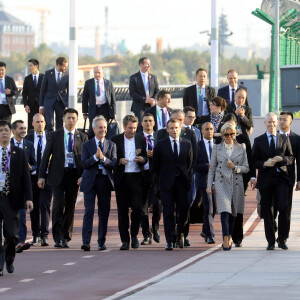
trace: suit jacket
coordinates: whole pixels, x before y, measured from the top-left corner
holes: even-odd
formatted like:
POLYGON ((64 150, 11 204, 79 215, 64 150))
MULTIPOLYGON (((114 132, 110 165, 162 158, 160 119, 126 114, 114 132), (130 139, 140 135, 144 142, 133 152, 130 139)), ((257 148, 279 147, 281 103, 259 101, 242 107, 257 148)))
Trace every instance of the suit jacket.
POLYGON ((243 134, 247 134, 247 130, 250 130, 251 127, 253 127, 252 110, 251 108, 245 105, 243 105, 243 107, 245 110, 245 115, 243 119, 236 115, 235 110, 236 112, 236 107, 235 102, 231 102, 227 107, 226 111, 228 112, 226 113, 231 113, 235 115, 237 119, 238 123, 241 127, 242 132, 243 134))
POLYGON ((13 209, 17 210, 25 208, 25 201, 33 199, 32 195, 32 191, 30 175, 28 167, 28 163, 25 152, 21 149, 11 144, 11 149, 10 154, 11 152, 10 165, 10 189, 9 198, 13 209))
MULTIPOLYGON (((112 142, 116 143, 117 151, 117 163, 118 161, 117 167, 114 173, 115 186, 121 183, 125 169, 125 165, 119 164, 119 160, 122 158, 125 158, 124 137, 124 133, 112 137, 112 142)), ((141 153, 138 155, 143 157, 144 158, 144 162, 142 163, 138 163, 140 171, 141 171, 142 173, 144 164, 148 161, 146 150, 146 139, 142 136, 138 134, 136 134, 134 138, 135 138, 135 145, 136 149, 141 149, 141 153)))
POLYGON ((18 91, 17 87, 13 78, 5 75, 4 77, 5 85, 5 89, 9 89, 11 90, 11 94, 6 95, 7 104, 10 110, 11 114, 17 113, 16 112, 15 107, 15 103, 13 97, 13 96, 17 95, 18 91))
MULTIPOLYGON (((190 141, 192 145, 193 159, 193 166, 196 162, 197 156, 197 145, 195 132, 192 130, 191 129, 182 127, 180 137, 181 137, 190 141)), ((169 137, 169 135, 166 129, 164 128, 160 130, 159 129, 157 136, 157 140, 159 141, 168 137, 169 137)))
MULTIPOLYGON (((96 103, 95 84, 95 80, 96 79, 92 78, 85 82, 82 99, 82 110, 83 114, 88 114, 89 119, 92 120, 96 115, 96 103)), ((109 107, 109 117, 110 119, 114 119, 114 115, 116 114, 116 100, 113 86, 111 81, 104 79, 104 82, 105 94, 109 107)))
MULTIPOLYGON (((94 138, 83 144, 82 148, 82 152, 81 156, 82 166, 84 170, 82 175, 82 179, 80 187, 80 191, 85 193, 91 191, 94 185, 95 179, 98 172, 98 167, 99 161, 95 161, 94 156, 96 152, 98 147, 94 138)), ((105 138, 103 145, 103 154, 106 158, 103 164, 106 171, 111 182, 113 189, 114 187, 113 176, 112 171, 116 169, 117 163, 117 151, 115 143, 106 139, 105 138)))
MULTIPOLYGON (((149 113, 153 115, 155 121, 155 125, 153 129, 156 133, 157 129, 157 125, 159 121, 158 121, 156 109, 157 107, 157 105, 155 105, 145 110, 144 114, 149 113)), ((167 108, 167 109, 169 117, 170 117, 171 113, 173 110, 172 108, 168 107, 167 108)))
MULTIPOLYGON (((27 160, 32 168, 32 170, 30 170, 30 174, 31 173, 37 170, 37 165, 35 157, 35 153, 34 144, 30 141, 24 138, 23 141, 23 149, 26 155, 27 160)), ((14 140, 15 139, 11 138, 11 145, 14 145, 14 140)), ((27 167, 28 169, 28 166, 27 167)))
POLYGON ((69 76, 67 72, 63 73, 62 72, 61 80, 59 84, 57 84, 55 74, 55 68, 52 69, 48 70, 47 70, 44 75, 40 92, 40 96, 39 103, 40 101, 40 106, 45 107, 52 107, 55 102, 58 99, 62 101, 65 107, 68 107, 68 88, 69 76))
POLYGON ((180 176, 180 180, 184 182, 187 190, 191 188, 192 178, 192 172, 191 172, 193 157, 192 147, 191 142, 183 138, 179 138, 180 146, 180 150, 179 155, 176 159, 174 153, 172 149, 171 142, 169 137, 159 141, 154 149, 153 160, 153 171, 158 177, 158 186, 159 190, 168 190, 172 188, 175 182, 176 176, 180 176))
POLYGON ((39 106, 40 91, 43 79, 44 74, 39 73, 37 85, 35 87, 34 84, 33 79, 33 75, 31 74, 25 77, 23 85, 22 95, 24 106, 29 106, 30 109, 33 109, 36 105, 39 106))
MULTIPOLYGON (((45 150, 44 150, 40 166, 38 178, 46 178, 46 173, 49 163, 49 171, 47 175, 48 183, 53 186, 56 186, 61 184, 64 178, 65 150, 64 131, 64 127, 47 135, 47 142, 45 150), (49 160, 51 156, 50 165, 49 160)), ((73 150, 78 179, 81 176, 83 171, 81 160, 82 144, 88 140, 87 135, 75 129, 74 140, 74 148, 73 150)))
MULTIPOLYGON (((140 111, 145 111, 146 109, 151 107, 151 105, 147 103, 145 103, 146 99, 146 94, 144 85, 141 73, 140 74, 140 71, 130 76, 129 87, 130 95, 133 101, 131 107, 131 111, 138 115, 140 111)), ((158 78, 154 75, 149 73, 149 94, 150 98, 152 98, 156 99, 159 89, 157 79, 158 78)))
POLYGON ((276 154, 282 157, 284 159, 280 162, 276 163, 274 167, 264 167, 264 162, 271 158, 270 147, 267 135, 265 132, 264 134, 254 139, 254 142, 252 150, 252 160, 255 168, 258 169, 257 185, 255 186, 259 189, 263 189, 267 187, 270 183, 272 179, 274 168, 278 168, 285 179, 290 183, 290 178, 286 166, 293 164, 294 159, 291 145, 290 141, 287 136, 277 133, 277 137, 276 154))
MULTIPOLYGON (((224 87, 223 87, 218 90, 217 96, 219 96, 225 99, 227 103, 227 105, 230 104, 229 86, 230 85, 228 85, 224 87)), ((245 105, 249 106, 248 99, 249 98, 246 98, 245 105)), ((244 86, 243 89, 247 90, 246 86, 245 88, 244 86)), ((239 85, 238 89, 240 87, 239 85)))

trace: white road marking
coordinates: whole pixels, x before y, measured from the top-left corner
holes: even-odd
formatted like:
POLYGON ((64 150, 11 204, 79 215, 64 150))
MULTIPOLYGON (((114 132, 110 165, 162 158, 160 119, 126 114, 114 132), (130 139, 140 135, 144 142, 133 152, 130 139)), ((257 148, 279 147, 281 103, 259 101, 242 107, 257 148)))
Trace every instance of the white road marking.
POLYGON ((58 270, 48 270, 42 273, 48 274, 51 274, 57 271, 58 270))
POLYGON ((67 263, 63 264, 63 265, 68 266, 76 264, 76 262, 71 262, 67 263))
POLYGON ((0 292, 4 292, 11 289, 12 288, 0 288, 0 292))
POLYGON ((112 249, 108 249, 106 250, 100 251, 98 252, 105 253, 112 251, 110 250, 112 249))
POLYGON ((83 258, 91 258, 95 256, 96 255, 87 255, 85 256, 81 257, 83 258))
POLYGON ((31 278, 27 279, 25 279, 18 281, 20 282, 24 282, 25 283, 35 280, 33 279, 29 279, 31 278))

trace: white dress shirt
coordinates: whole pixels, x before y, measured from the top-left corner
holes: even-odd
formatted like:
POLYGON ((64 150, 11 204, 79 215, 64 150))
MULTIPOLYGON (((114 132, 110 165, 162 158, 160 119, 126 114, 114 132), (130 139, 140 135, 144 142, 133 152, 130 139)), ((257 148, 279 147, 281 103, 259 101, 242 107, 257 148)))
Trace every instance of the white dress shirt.
MULTIPOLYGON (((144 73, 140 70, 140 71, 144 85, 145 90, 146 94, 146 96, 150 97, 149 96, 149 92, 148 85, 149 74, 148 72, 144 73)), ((150 84, 149 87, 150 89, 150 84)))
MULTIPOLYGON (((151 133, 147 133, 143 132, 144 136, 147 137, 147 138, 152 145, 154 146, 154 139, 153 132, 151 133), (149 140, 148 137, 150 134, 151 136, 151 137, 149 140)), ((149 170, 149 159, 146 164, 144 166, 144 170, 149 170)), ((149 150, 154 150, 150 148, 152 147, 148 144, 148 140, 146 144, 146 148, 147 152, 149 150)))
POLYGON ((166 107, 163 108, 161 107, 157 104, 156 107, 156 113, 157 115, 157 111, 159 115, 159 118, 156 114, 157 120, 157 130, 159 130, 165 128, 166 128, 166 124, 165 124, 162 124, 162 115, 164 112, 165 118, 166 123, 169 119, 169 114, 166 107))
POLYGON ((13 137, 14 144, 15 146, 20 148, 23 149, 23 138, 21 142, 19 142, 13 137))
MULTIPOLYGON (((179 157, 180 152, 180 148, 179 137, 176 139, 177 149, 178 155, 179 157)), ((174 141, 175 139, 173 137, 169 136, 171 143, 171 145, 173 153, 174 153, 174 141)))
POLYGON ((290 134, 290 130, 286 132, 282 132, 280 129, 279 132, 281 134, 285 134, 283 135, 289 136, 290 134))
POLYGON ((107 101, 105 94, 105 89, 104 80, 102 77, 99 81, 100 92, 100 96, 98 96, 96 95, 97 87, 97 81, 99 80, 94 79, 95 83, 95 90, 96 104, 98 105, 102 105, 106 103, 107 101))
MULTIPOLYGON (((68 164, 66 163, 68 150, 66 147, 68 146, 69 135, 69 131, 64 127, 64 135, 65 133, 64 140, 65 156, 65 167, 68 167, 68 164), (67 146, 66 144, 67 141, 67 146), (66 141, 65 139, 66 137, 66 141)), ((72 139, 73 139, 75 145, 75 129, 74 129, 71 131, 72 135, 72 139)), ((76 168, 75 162, 75 158, 74 156, 73 165, 74 163, 74 168, 76 168)))
POLYGON ((62 72, 58 72, 56 68, 54 68, 55 70, 55 78, 57 83, 58 78, 58 74, 60 74, 60 81, 62 78, 62 72))
MULTIPOLYGON (((6 98, 6 94, 1 92, 0 90, 0 104, 7 104, 6 98)), ((0 79, 2 82, 4 90, 5 90, 5 75, 2 79, 1 77, 0 79)))
MULTIPOLYGON (((99 163, 100 166, 97 167, 100 169, 102 169, 102 175, 108 175, 106 170, 102 163, 99 163)), ((97 149, 98 149, 100 140, 97 139, 96 136, 94 137, 97 149)), ((100 161, 100 159, 96 157, 95 153, 93 156, 95 161, 100 161)), ((104 142, 105 138, 104 137, 101 141, 104 146, 104 142)), ((106 159, 105 155, 102 161, 104 162, 106 159)))
POLYGON ((234 99, 232 99, 232 89, 234 89, 234 93, 236 93, 236 91, 238 87, 239 86, 231 87, 229 84, 228 88, 229 86, 229 92, 230 104, 233 100, 234 102, 234 99))
MULTIPOLYGON (((199 88, 200 88, 203 99, 204 98, 206 97, 206 93, 205 88, 206 86, 204 85, 200 87, 198 86, 200 85, 196 84, 197 92, 197 103, 201 103, 202 102, 202 114, 205 115, 209 115, 209 110, 207 101, 201 101, 203 100, 199 98, 201 97, 200 96, 198 92, 199 88)), ((197 112, 196 113, 197 115, 197 112)))
MULTIPOLYGON (((34 141, 35 157, 36 162, 37 160, 37 151, 39 140, 38 134, 37 134, 35 130, 34 133, 34 141)), ((41 158, 42 158, 44 150, 45 150, 46 144, 46 134, 47 133, 43 132, 42 137, 42 149, 41 158)), ((35 171, 30 174, 32 175, 36 175, 36 171, 35 171)))
POLYGON ((138 163, 133 161, 137 155, 136 156, 135 138, 127 139, 125 135, 124 136, 124 150, 125 158, 130 161, 125 165, 125 173, 135 173, 140 172, 140 170, 138 164, 138 163))
POLYGON ((39 75, 39 71, 37 74, 33 74, 32 72, 32 78, 34 82, 34 75, 36 77, 36 81, 38 84, 39 75))
MULTIPOLYGON (((205 146, 208 158, 209 163, 211 160, 209 150, 209 140, 208 140, 204 138, 203 139, 205 146)), ((214 144, 213 140, 214 139, 210 140, 211 149, 213 150, 214 144)))

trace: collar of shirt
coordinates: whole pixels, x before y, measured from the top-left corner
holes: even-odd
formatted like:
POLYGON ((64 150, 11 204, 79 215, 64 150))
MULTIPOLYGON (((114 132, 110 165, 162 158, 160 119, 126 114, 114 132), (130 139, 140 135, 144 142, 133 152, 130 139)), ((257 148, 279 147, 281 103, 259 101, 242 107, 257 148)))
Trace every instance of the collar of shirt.
POLYGON ((62 76, 62 72, 58 72, 56 68, 54 68, 55 70, 55 76, 56 80, 58 77, 58 73, 60 73, 60 80, 62 76))
POLYGON ((135 137, 134 137, 130 139, 128 139, 125 135, 124 133, 124 139, 128 141, 129 142, 130 142, 134 141, 135 137))
POLYGON ((178 143, 179 142, 179 138, 175 140, 173 137, 169 136, 171 143, 172 145, 174 140, 178 143))
POLYGON ((23 146, 23 139, 21 142, 17 141, 13 136, 14 144, 15 146, 19 146, 18 145, 17 143, 21 143, 19 144, 23 146))
POLYGON ((152 139, 153 137, 154 132, 152 131, 151 133, 147 133, 143 131, 143 134, 148 137, 148 135, 151 135, 152 139))
POLYGON ((37 82, 38 81, 39 73, 39 71, 37 74, 33 74, 32 72, 32 76, 33 80, 35 75, 36 77, 37 82))
POLYGON ((197 84, 197 89, 202 88, 200 89, 205 89, 205 84, 200 87, 197 82, 196 86, 197 84))
POLYGON ((104 80, 102 77, 100 80, 95 79, 94 77, 94 80, 96 85, 98 80, 99 82, 99 84, 103 84, 101 83, 105 81, 104 80))
POLYGON ((279 132, 281 134, 285 134, 283 135, 289 136, 291 131, 290 130, 286 132, 282 132, 280 129, 279 132))
POLYGON ((229 85, 229 89, 231 93, 232 89, 234 89, 236 91, 238 87, 238 86, 233 87, 229 85))
POLYGON ((35 130, 34 133, 34 134, 37 139, 40 138, 37 136, 41 135, 42 137, 43 139, 45 135, 45 130, 42 134, 38 134, 35 130))
POLYGON ((184 124, 183 123, 183 127, 186 128, 191 129, 192 131, 192 126, 190 126, 192 125, 188 126, 184 124))
MULTIPOLYGON (((64 132, 68 138, 68 133, 71 131, 68 131, 64 126, 64 132)), ((74 139, 75 131, 75 127, 71 132, 73 136, 74 139)))
MULTIPOLYGON (((9 143, 6 147, 8 152, 10 152, 11 146, 9 143)), ((4 147, 0 146, 0 154, 2 154, 2 151, 4 147)))
POLYGON ((100 141, 103 143, 105 139, 104 137, 102 140, 98 140, 95 135, 95 141, 98 148, 98 146, 100 141))
POLYGON ((156 105, 158 110, 161 111, 162 108, 165 113, 166 107, 162 107, 157 104, 156 105))
POLYGON ((149 75, 149 73, 147 72, 143 73, 140 69, 140 72, 142 76, 145 75, 146 77, 147 79, 149 75))
MULTIPOLYGON (((268 139, 271 138, 271 135, 268 131, 266 132, 268 139)), ((277 134, 275 132, 273 135, 275 139, 277 138, 277 134)))
POLYGON ((208 140, 204 138, 203 139, 204 143, 208 145, 208 142, 211 141, 211 145, 213 148, 214 142, 213 144, 213 140, 214 139, 208 140))

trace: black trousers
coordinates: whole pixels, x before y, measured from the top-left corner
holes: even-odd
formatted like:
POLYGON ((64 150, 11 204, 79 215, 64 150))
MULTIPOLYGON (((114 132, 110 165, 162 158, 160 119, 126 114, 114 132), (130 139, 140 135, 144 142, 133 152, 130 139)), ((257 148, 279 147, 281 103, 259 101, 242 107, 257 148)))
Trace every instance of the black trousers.
POLYGON ((52 106, 44 106, 45 114, 46 127, 46 131, 50 131, 49 132, 54 130, 54 111, 55 113, 55 126, 56 130, 57 130, 63 127, 63 113, 65 109, 65 106, 63 102, 59 99, 57 99, 52 106))
POLYGON ((124 173, 122 181, 117 185, 115 187, 117 204, 118 208, 118 226, 120 237, 122 242, 130 242, 129 229, 129 209, 131 206, 131 218, 130 235, 133 237, 137 237, 139 229, 143 194, 143 177, 141 173, 124 173))
POLYGON ((289 190, 288 182, 280 173, 276 172, 273 177, 271 182, 267 188, 259 190, 261 195, 261 214, 264 221, 265 235, 267 240, 269 244, 275 244, 275 232, 273 206, 273 198, 279 212, 278 221, 278 237, 279 241, 285 241, 288 237, 288 188, 289 190))
POLYGON ((178 218, 177 223, 177 232, 180 234, 184 232, 184 228, 186 224, 188 219, 189 205, 189 190, 188 190, 180 177, 181 176, 177 176, 175 180, 174 184, 171 189, 167 190, 160 190, 161 199, 162 201, 163 213, 164 227, 165 235, 167 243, 175 242, 174 241, 176 235, 175 232, 175 223, 176 218, 174 218, 175 204, 176 206, 176 210, 178 218))
POLYGON ((150 230, 149 219, 149 213, 148 209, 151 204, 152 206, 152 230, 157 232, 159 228, 159 224, 161 216, 161 201, 155 197, 153 190, 153 178, 149 171, 144 171, 143 197, 142 200, 141 220, 141 224, 142 232, 144 237, 147 237, 152 235, 150 230))
POLYGON ((32 132, 34 128, 33 127, 32 125, 33 117, 36 113, 39 113, 39 105, 36 101, 33 105, 29 106, 30 108, 30 113, 28 113, 28 121, 27 132, 31 131, 32 132))
MULTIPOLYGON (((95 117, 101 115, 105 118, 108 123, 110 118, 109 115, 109 105, 110 104, 106 103, 100 106, 101 107, 96 106, 96 112, 95 117)), ((88 135, 89 139, 93 138, 94 136, 94 132, 92 127, 92 123, 93 119, 91 118, 89 118, 89 128, 88 135)))
POLYGON ((52 228, 53 238, 55 242, 61 240, 65 240, 70 241, 72 237, 73 226, 75 206, 76 201, 78 192, 78 187, 77 183, 78 177, 76 169, 75 168, 69 171, 65 171, 63 181, 60 185, 52 186, 53 197, 52 220, 53 227, 52 228))
POLYGON ((8 105, 2 104, 0 104, 0 120, 5 120, 11 123, 12 115, 8 105))
POLYGON ((0 255, 0 269, 2 270, 4 266, 4 261, 8 265, 13 264, 15 257, 15 248, 17 244, 18 240, 19 224, 19 210, 12 209, 10 201, 8 197, 4 196, 0 196, 0 255), (2 231, 6 232, 5 233, 5 241, 3 246, 2 244, 3 235, 2 237, 2 231))

